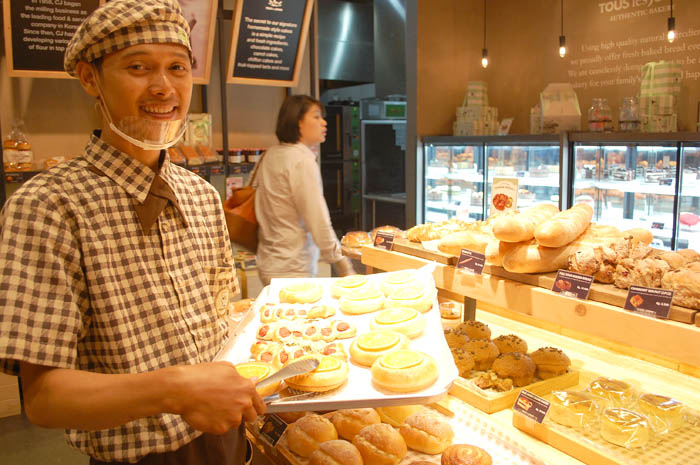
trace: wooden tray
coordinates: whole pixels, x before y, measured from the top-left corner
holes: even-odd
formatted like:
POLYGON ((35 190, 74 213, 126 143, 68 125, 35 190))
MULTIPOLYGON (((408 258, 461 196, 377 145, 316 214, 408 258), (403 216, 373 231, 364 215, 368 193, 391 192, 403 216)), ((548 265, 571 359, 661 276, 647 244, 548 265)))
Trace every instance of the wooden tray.
POLYGON ((579 372, 572 370, 563 375, 545 380, 541 380, 523 387, 515 388, 507 392, 499 393, 495 391, 488 391, 482 390, 475 386, 471 381, 461 377, 456 379, 449 393, 451 395, 458 398, 471 405, 489 414, 503 410, 508 409, 512 407, 521 390, 525 389, 535 394, 542 396, 550 393, 555 390, 565 389, 569 387, 576 386, 579 382, 579 372))
POLYGON ((700 455, 700 443, 697 439, 700 435, 700 426, 688 424, 683 428, 670 434, 658 444, 649 445, 644 448, 629 449, 611 444, 600 437, 598 432, 589 432, 560 425, 546 421, 540 424, 521 414, 514 412, 513 417, 513 425, 519 429, 563 452, 587 464, 606 465, 682 464, 696 464, 700 455))

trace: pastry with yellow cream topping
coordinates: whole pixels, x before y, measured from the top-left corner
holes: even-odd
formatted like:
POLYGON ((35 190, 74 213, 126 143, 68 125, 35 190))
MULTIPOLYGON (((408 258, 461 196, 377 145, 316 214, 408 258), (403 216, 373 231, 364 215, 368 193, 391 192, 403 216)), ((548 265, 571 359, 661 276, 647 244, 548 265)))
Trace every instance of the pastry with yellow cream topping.
POLYGON ((369 281, 367 277, 363 275, 350 275, 336 280, 331 286, 331 295, 335 298, 339 298, 345 295, 356 291, 362 287, 368 284, 369 281))
POLYGON ((340 387, 347 380, 349 371, 348 364, 339 358, 317 354, 314 354, 299 358, 311 357, 317 358, 320 362, 317 368, 310 372, 285 379, 287 385, 293 389, 304 391, 323 392, 331 390, 340 387))
POLYGON ((390 352, 376 359, 371 368, 372 382, 379 387, 393 392, 413 392, 422 390, 430 386, 438 379, 439 373, 436 361, 429 354, 409 349, 403 349, 390 352))
POLYGON ((321 299, 322 291, 320 284, 310 281, 301 281, 286 285, 280 290, 279 295, 280 302, 285 303, 314 303, 321 299))
POLYGON ((423 331, 426 324, 425 317, 415 309, 404 307, 395 307, 378 312, 374 317, 370 323, 370 329, 374 331, 383 330, 387 330, 396 331, 406 335, 410 338, 414 338, 420 335, 423 331))
POLYGON ((375 286, 369 285, 361 288, 340 298, 339 303, 339 307, 341 311, 347 314, 363 314, 373 312, 382 308, 385 300, 383 294, 375 286))
POLYGON ((374 361, 379 357, 389 352, 400 349, 408 348, 409 344, 409 338, 401 333, 393 331, 374 331, 360 335, 355 338, 349 349, 351 360, 356 363, 365 366, 371 366, 374 361))

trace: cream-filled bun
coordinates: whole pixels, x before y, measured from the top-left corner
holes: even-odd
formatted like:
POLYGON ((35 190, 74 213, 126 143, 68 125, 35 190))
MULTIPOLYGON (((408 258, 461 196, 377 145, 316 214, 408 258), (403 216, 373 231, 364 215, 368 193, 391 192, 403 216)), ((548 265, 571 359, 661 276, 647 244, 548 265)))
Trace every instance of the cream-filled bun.
POLYGON ((375 286, 371 285, 367 285, 351 293, 347 294, 340 298, 339 303, 339 307, 342 312, 349 314, 363 314, 373 312, 382 308, 384 304, 384 297, 380 290, 375 286))
POLYGON ((589 393, 576 391, 553 391, 550 404, 550 408, 547 414, 548 418, 555 422, 566 426, 575 427, 583 427, 592 424, 598 417, 600 409, 595 397, 589 393))
POLYGON ((395 290, 387 297, 384 305, 386 308, 395 307, 409 307, 423 313, 428 311, 432 308, 435 298, 436 293, 435 289, 417 281, 413 283, 395 290))
POLYGON ((401 333, 393 331, 374 331, 357 336, 350 346, 350 354, 351 360, 360 365, 367 366, 371 366, 378 357, 395 350, 408 348, 410 342, 407 336, 401 333))
MULTIPOLYGON (((274 371, 270 363, 254 361, 256 362, 247 362, 236 365, 235 368, 241 376, 248 379, 256 377, 258 382, 268 377, 275 372, 274 371)), ((259 396, 263 397, 267 396, 277 391, 282 381, 276 382, 258 389, 259 396)))
POLYGON ((656 394, 644 393, 638 400, 636 409, 647 416, 650 420, 654 430, 662 434, 667 432, 676 430, 682 427, 685 421, 684 406, 682 403, 672 398, 656 394))
POLYGON ((359 450, 363 458, 364 465, 397 465, 407 453, 407 448, 404 438, 392 426, 382 423, 367 426, 360 431, 354 438, 352 442, 359 450))
POLYGON ((424 409, 422 405, 402 405, 400 406, 378 407, 375 409, 383 422, 399 428, 404 422, 406 418, 423 410, 424 409))
POLYGON ((321 299, 322 291, 320 284, 312 281, 301 281, 292 283, 285 286, 280 290, 279 295, 280 302, 287 303, 313 303, 321 299))
POLYGON ((309 458, 309 465, 363 465, 363 459, 358 449, 351 443, 345 440, 337 439, 321 443, 318 448, 313 452, 309 458))
POLYGON ((418 280, 418 276, 416 270, 403 270, 389 273, 380 281, 380 288, 384 295, 388 297, 391 294, 396 290, 410 284, 416 283, 418 280))
POLYGON ((358 408, 356 409, 344 409, 338 410, 332 414, 331 419, 338 433, 339 437, 350 441, 365 427, 372 424, 377 424, 381 423, 380 415, 372 408, 358 408))
POLYGON ((446 420, 436 415, 427 413, 417 413, 406 418, 404 424, 400 426, 400 432, 409 448, 424 453, 433 455, 442 453, 445 449, 451 445, 454 437, 454 433, 452 428, 446 420))
POLYGON ((385 330, 395 331, 404 334, 410 338, 414 338, 420 335, 423 331, 426 324, 425 317, 415 309, 404 307, 394 307, 378 312, 370 322, 370 329, 374 331, 385 330))
POLYGON ((371 368, 372 381, 378 386, 389 391, 400 392, 415 392, 429 387, 438 379, 439 373, 436 361, 429 354, 409 349, 392 351, 376 359, 371 368))
POLYGON ((367 277, 363 275, 350 275, 336 280, 331 286, 331 295, 335 298, 339 298, 345 295, 356 291, 370 282, 367 277))
POLYGON ((340 387, 347 380, 349 371, 347 363, 338 358, 334 357, 316 354, 301 356, 319 359, 320 363, 316 369, 310 372, 285 379, 287 385, 293 389, 304 391, 323 392, 331 390, 340 387))
POLYGON ((289 426, 285 432, 288 445, 291 451, 303 457, 309 457, 324 442, 338 439, 337 432, 331 421, 317 414, 308 414, 300 418, 289 426))
POLYGON ((628 448, 636 448, 645 446, 649 442, 651 430, 648 418, 646 416, 636 412, 622 408, 610 408, 605 410, 601 416, 600 423, 600 433, 602 438, 614 444, 628 448))
POLYGON ((334 320, 331 325, 335 331, 336 335, 336 339, 346 339, 351 338, 356 336, 357 330, 355 325, 349 322, 340 320, 334 320))

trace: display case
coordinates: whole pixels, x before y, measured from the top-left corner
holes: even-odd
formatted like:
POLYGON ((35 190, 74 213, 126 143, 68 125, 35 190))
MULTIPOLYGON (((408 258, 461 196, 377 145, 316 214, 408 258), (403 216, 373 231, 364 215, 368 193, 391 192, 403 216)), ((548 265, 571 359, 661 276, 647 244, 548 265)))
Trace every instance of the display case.
POLYGON ((467 220, 482 220, 490 214, 488 201, 494 177, 511 177, 519 180, 518 208, 522 208, 544 201, 559 203, 561 179, 560 171, 561 143, 559 136, 521 136, 451 137, 423 137, 424 157, 423 222, 433 222, 456 218, 467 220))

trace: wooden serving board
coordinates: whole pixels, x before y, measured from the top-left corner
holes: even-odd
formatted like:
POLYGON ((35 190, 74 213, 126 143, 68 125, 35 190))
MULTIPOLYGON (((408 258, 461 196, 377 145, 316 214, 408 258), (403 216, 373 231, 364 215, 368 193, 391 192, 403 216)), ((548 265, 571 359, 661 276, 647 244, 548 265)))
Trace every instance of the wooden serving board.
POLYGON ((495 391, 487 390, 482 390, 474 385, 470 380, 460 377, 455 380, 449 394, 460 399, 486 413, 492 413, 511 408, 515 402, 521 390, 525 389, 540 396, 548 394, 555 390, 565 389, 569 387, 576 386, 579 382, 579 372, 572 370, 562 375, 544 380, 538 381, 523 387, 515 388, 507 392, 499 393, 495 391))
POLYGON ((458 257, 448 254, 443 253, 438 251, 434 251, 424 248, 420 243, 412 242, 404 238, 395 238, 394 241, 392 250, 414 256, 434 261, 438 263, 449 265, 455 265, 457 261, 458 257))

